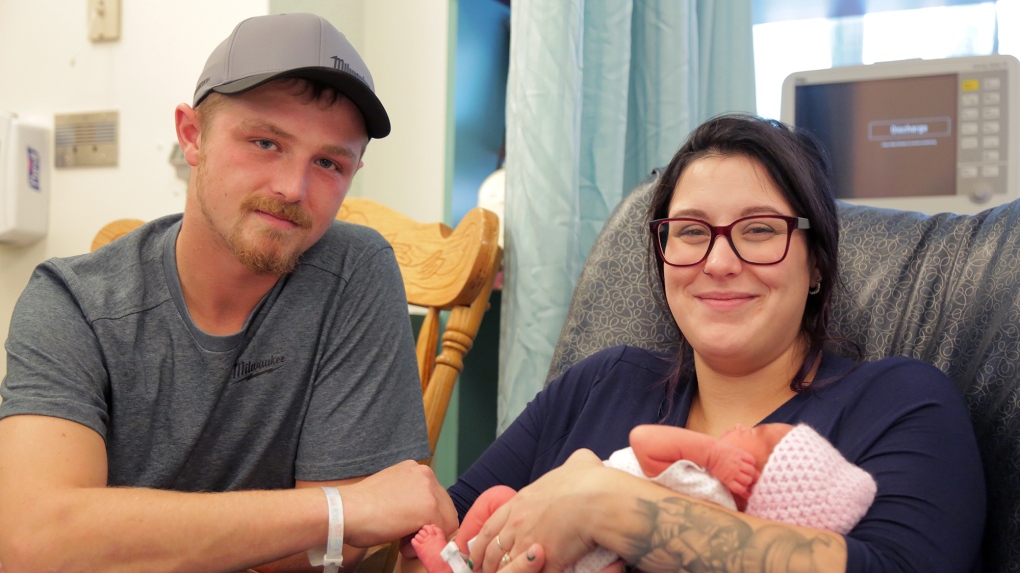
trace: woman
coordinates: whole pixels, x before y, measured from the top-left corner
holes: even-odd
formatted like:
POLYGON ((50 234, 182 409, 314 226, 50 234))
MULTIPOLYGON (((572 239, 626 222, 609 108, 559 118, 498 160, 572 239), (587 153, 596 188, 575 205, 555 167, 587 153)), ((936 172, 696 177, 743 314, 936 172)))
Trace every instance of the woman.
POLYGON ((547 570, 558 571, 599 545, 644 571, 976 571, 985 513, 984 483, 978 451, 964 403, 955 386, 936 368, 909 358, 892 358, 860 365, 826 350, 829 301, 837 281, 838 228, 824 154, 811 137, 774 121, 734 114, 715 118, 695 130, 659 179, 651 205, 652 244, 660 286, 682 336, 679 355, 668 358, 628 346, 603 351, 576 365, 537 396, 516 421, 449 490, 461 516, 481 491, 500 483, 521 491, 486 522, 470 556, 487 573, 517 558, 513 570, 526 571, 537 542, 547 570), (732 426, 775 422, 809 425, 830 441, 849 461, 873 475, 878 495, 862 521, 846 536, 752 517, 674 493, 646 481, 603 466, 600 460, 626 445, 629 431, 639 424, 662 423, 717 436, 732 426))

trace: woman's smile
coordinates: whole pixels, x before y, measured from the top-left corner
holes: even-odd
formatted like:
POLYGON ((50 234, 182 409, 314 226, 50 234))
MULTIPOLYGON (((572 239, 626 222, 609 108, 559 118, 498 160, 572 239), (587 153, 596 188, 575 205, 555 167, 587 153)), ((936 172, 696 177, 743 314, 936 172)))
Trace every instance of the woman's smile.
POLYGON ((694 295, 694 298, 705 305, 708 309, 718 311, 730 311, 742 309, 758 299, 758 296, 746 293, 721 291, 713 291, 694 295))

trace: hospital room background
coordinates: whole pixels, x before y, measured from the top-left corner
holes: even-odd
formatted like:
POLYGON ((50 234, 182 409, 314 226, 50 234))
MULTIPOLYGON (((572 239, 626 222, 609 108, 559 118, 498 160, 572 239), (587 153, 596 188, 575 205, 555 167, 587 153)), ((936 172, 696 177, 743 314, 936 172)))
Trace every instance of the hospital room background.
MULTIPOLYGON (((583 256, 611 209, 653 167, 665 164, 691 128, 714 112, 745 111, 779 119, 784 113, 784 80, 797 71, 848 68, 891 61, 1020 54, 1020 0, 977 1, 959 0, 663 0, 659 2, 554 0, 182 0, 167 3, 137 0, 0 0, 0 340, 6 340, 12 310, 34 267, 47 258, 85 253, 102 225, 119 218, 151 219, 183 210, 188 170, 175 155, 174 107, 189 101, 204 58, 241 19, 261 14, 306 11, 323 14, 343 32, 366 60, 394 127, 390 137, 372 142, 349 195, 374 199, 421 221, 443 221, 452 226, 475 204, 502 211, 504 190, 509 194, 528 179, 511 169, 539 171, 543 161, 515 159, 514 150, 524 147, 562 163, 560 140, 540 141, 508 129, 507 118, 516 84, 514 42, 535 42, 557 25, 562 52, 605 74, 613 74, 612 61, 595 68, 587 60, 602 42, 619 58, 612 19, 623 19, 625 46, 635 53, 641 42, 651 43, 650 18, 680 19, 668 36, 685 36, 683 42, 651 50, 680 50, 701 69, 684 81, 688 101, 699 101, 676 129, 660 129, 658 144, 636 153, 629 113, 611 113, 629 162, 615 168, 609 190, 598 190, 596 204, 575 190, 566 200, 574 212, 549 216, 564 223, 569 259, 558 299, 544 302, 549 313, 526 306, 533 287, 510 280, 496 292, 459 382, 436 455, 436 472, 446 485, 463 471, 541 386, 583 256), (34 167, 43 178, 34 192, 47 195, 43 212, 25 204, 6 181, 8 144, 17 125, 40 130, 49 147, 34 167), (69 141, 67 127, 77 121, 100 127, 101 139, 69 141), (521 334, 538 332, 537 350, 521 334), (541 315, 543 325, 524 321, 521 315, 541 315), (25 232, 4 234, 20 224, 25 232), (532 28, 544 18, 547 28, 532 28)), ((1016 158, 1020 135, 1014 101, 1018 99, 1015 67, 1002 72, 1005 117, 1002 130, 1004 187, 980 199, 950 203, 921 199, 893 205, 920 210, 974 211, 1017 196, 1016 158)), ((506 259, 522 265, 530 255, 527 244, 507 242, 506 259)), ((589 85, 577 72, 541 71, 568 84, 589 85)), ((564 183, 575 188, 585 186, 583 167, 564 183)), ((578 100, 565 109, 583 119, 588 104, 578 100)), ((6 353, 0 350, 0 379, 6 372, 6 353)), ((506 207, 507 223, 522 207, 506 207)), ((574 157, 587 144, 573 141, 574 157)), ((511 224, 536 225, 548 222, 522 220, 511 224)), ((541 184, 530 184, 528 192, 542 192, 541 184)), ((556 208, 532 205, 537 213, 556 208)))

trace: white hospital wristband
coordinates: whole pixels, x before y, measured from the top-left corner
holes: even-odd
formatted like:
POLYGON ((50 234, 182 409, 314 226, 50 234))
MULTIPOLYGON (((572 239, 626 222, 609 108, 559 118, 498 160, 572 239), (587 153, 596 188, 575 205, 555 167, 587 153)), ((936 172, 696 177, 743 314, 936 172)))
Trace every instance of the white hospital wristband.
POLYGON ((327 545, 308 549, 307 553, 311 566, 323 565, 325 573, 337 573, 343 559, 342 553, 344 534, 344 521, 342 500, 337 488, 323 486, 322 489, 325 493, 327 498, 329 519, 327 545))

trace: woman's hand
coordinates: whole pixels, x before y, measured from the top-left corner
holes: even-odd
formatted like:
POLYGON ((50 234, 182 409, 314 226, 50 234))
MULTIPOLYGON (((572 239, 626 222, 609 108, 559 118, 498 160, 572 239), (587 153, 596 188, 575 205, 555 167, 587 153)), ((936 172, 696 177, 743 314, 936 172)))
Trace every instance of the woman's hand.
POLYGON ((523 489, 488 519, 472 546, 471 557, 476 572, 489 573, 528 573, 527 566, 539 567, 522 559, 533 546, 544 550, 544 573, 559 573, 599 546, 619 555, 629 563, 649 573, 674 573, 678 571, 725 571, 739 569, 748 573, 831 571, 846 571, 846 544, 841 534, 777 523, 739 513, 677 493, 652 482, 606 466, 589 450, 578 450, 561 466, 523 489))
POLYGON ((542 570, 545 563, 545 553, 543 547, 537 544, 533 544, 528 550, 522 553, 515 558, 506 566, 501 569, 499 573, 537 573, 542 570))
POLYGON ((606 504, 592 502, 601 494, 611 491, 614 474, 625 476, 623 472, 605 467, 600 459, 589 450, 578 450, 564 464, 523 489, 489 518, 472 545, 471 558, 476 570, 491 573, 511 562, 518 566, 518 559, 526 556, 528 549, 537 544, 544 550, 545 572, 557 573, 594 549, 596 545, 592 533, 606 513, 606 504))

